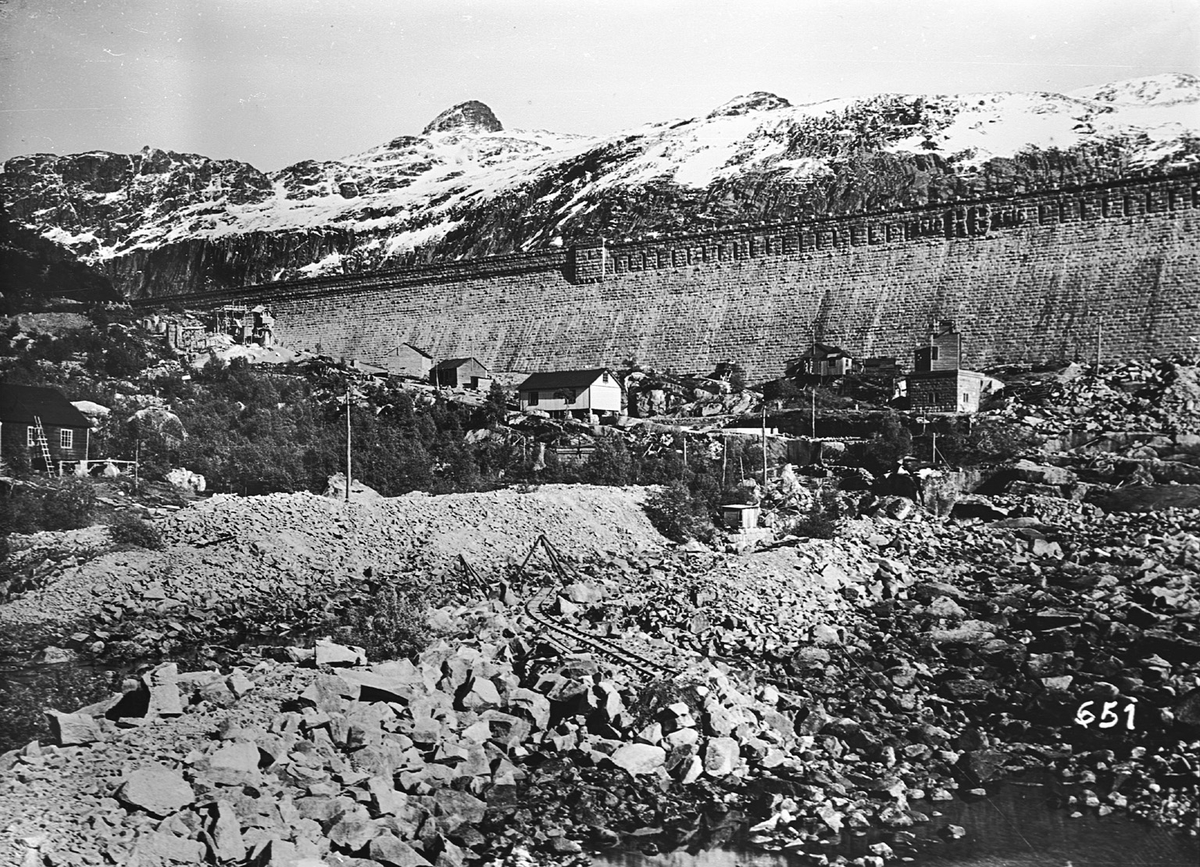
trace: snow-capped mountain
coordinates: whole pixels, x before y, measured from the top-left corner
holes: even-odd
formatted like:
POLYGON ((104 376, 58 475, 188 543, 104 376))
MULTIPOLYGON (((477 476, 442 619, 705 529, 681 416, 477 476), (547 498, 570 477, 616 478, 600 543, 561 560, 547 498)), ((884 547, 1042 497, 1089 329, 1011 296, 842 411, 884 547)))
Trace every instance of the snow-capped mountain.
POLYGON ((1107 179, 1200 164, 1200 78, 1176 73, 1113 83, 1065 94, 1004 92, 932 96, 891 94, 799 105, 762 91, 735 98, 702 117, 658 122, 601 137, 506 129, 485 104, 469 101, 437 116, 419 135, 405 136, 341 160, 305 161, 267 175, 245 163, 146 149, 132 156, 98 152, 61 157, 43 154, 13 158, 4 165, 3 193, 13 216, 103 268, 133 297, 549 247, 594 234, 616 239, 757 221, 900 207, 966 196, 1107 179))

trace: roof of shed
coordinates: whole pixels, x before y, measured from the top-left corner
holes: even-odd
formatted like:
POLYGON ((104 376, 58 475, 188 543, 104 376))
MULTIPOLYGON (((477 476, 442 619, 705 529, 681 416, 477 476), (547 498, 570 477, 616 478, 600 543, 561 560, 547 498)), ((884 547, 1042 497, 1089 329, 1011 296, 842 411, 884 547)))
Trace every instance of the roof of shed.
POLYGON ((816 343, 815 346, 811 346, 797 358, 800 359, 806 359, 815 358, 819 360, 834 357, 850 357, 850 354, 840 347, 833 345, 820 343, 816 343))
POLYGON ((40 418, 42 424, 60 427, 83 428, 90 427, 90 421, 55 388, 0 383, 0 422, 34 423, 36 417, 40 418))
POLYGON ((607 368, 561 371, 542 373, 534 373, 518 386, 518 391, 537 390, 546 390, 562 388, 584 388, 590 386, 604 373, 609 372, 607 368))
POLYGON ((473 362, 484 370, 489 369, 474 357, 468 357, 466 358, 459 358, 447 359, 435 365, 435 369, 444 370, 455 369, 469 363, 473 362))

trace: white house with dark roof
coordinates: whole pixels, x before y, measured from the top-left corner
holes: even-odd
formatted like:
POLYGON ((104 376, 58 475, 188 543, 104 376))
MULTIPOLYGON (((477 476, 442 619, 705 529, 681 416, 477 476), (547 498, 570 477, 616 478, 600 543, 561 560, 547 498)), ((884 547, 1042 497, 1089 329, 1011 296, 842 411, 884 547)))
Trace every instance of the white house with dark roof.
POLYGON ((571 370, 532 374, 518 386, 519 404, 522 410, 538 410, 554 415, 564 415, 569 414, 584 417, 589 414, 618 413, 622 410, 622 389, 612 371, 606 368, 571 370))

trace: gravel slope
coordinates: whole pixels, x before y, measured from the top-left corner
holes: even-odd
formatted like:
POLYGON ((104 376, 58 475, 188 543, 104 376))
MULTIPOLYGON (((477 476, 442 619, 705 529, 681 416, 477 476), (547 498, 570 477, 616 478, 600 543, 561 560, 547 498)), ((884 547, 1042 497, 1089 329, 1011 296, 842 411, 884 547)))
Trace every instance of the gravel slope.
POLYGON ((357 574, 369 566, 386 574, 417 569, 433 574, 455 564, 459 554, 483 571, 524 555, 541 532, 562 551, 587 557, 660 548, 666 543, 649 522, 642 507, 648 489, 577 486, 545 486, 527 494, 512 490, 435 496, 416 494, 397 498, 345 501, 304 493, 246 497, 216 495, 158 522, 167 545, 160 551, 111 552, 49 574, 44 586, 0 607, 0 624, 49 624, 89 616, 108 606, 204 606, 211 601, 292 589, 357 574))

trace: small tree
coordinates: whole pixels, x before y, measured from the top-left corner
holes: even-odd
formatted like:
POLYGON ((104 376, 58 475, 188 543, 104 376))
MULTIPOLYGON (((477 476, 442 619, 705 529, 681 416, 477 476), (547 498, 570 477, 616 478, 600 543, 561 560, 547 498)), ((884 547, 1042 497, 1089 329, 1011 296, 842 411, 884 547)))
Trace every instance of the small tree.
POLYGON ((507 412, 507 395, 503 387, 498 382, 493 382, 489 390, 487 398, 477 413, 482 427, 490 427, 504 422, 507 412))
POLYGON ((684 483, 676 480, 650 495, 646 503, 645 510, 653 526, 665 537, 676 542, 684 542, 692 538, 711 535, 711 524, 706 515, 698 514, 698 510, 707 510, 705 504, 697 502, 684 483))
POLYGON ((96 503, 96 494, 91 482, 82 479, 69 478, 60 480, 55 480, 43 496, 43 522, 46 530, 61 530, 76 529, 88 526, 96 503))
POLYGON ((868 445, 866 451, 867 461, 874 472, 881 473, 891 469, 902 458, 912 452, 912 436, 896 415, 890 414, 884 418, 879 430, 868 445))
POLYGON ((584 480, 590 483, 600 485, 625 485, 631 483, 633 476, 633 461, 629 451, 623 440, 616 436, 600 435, 595 442, 595 449, 584 464, 583 471, 584 480))
POLYGON ((109 535, 113 542, 154 550, 161 549, 164 544, 159 530, 151 523, 129 512, 122 512, 116 516, 109 526, 109 535))
POLYGON ((399 590, 391 586, 383 586, 366 598, 351 614, 347 625, 349 641, 362 646, 371 660, 384 660, 414 657, 428 644, 432 636, 426 617, 427 606, 418 593, 408 590, 399 590))

